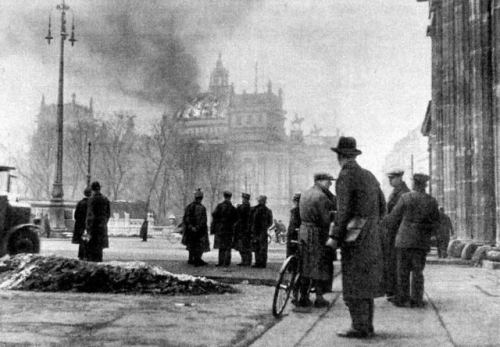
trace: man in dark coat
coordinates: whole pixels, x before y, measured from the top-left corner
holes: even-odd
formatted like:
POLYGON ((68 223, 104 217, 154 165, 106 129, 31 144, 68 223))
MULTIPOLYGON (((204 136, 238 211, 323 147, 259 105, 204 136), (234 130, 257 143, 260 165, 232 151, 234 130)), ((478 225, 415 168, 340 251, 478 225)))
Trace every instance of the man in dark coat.
POLYGON ((74 221, 75 219, 72 241, 75 244, 79 244, 78 255, 79 260, 87 260, 87 252, 86 248, 87 246, 82 238, 85 231, 86 226, 86 222, 88 201, 92 193, 91 189, 88 187, 84 189, 84 198, 77 203, 74 214, 74 221))
POLYGON ((439 228, 436 235, 437 246, 438 258, 447 258, 447 248, 450 240, 450 236, 453 235, 453 226, 450 218, 444 211, 444 207, 439 207, 440 215, 440 223, 439 228))
POLYGON ((194 194, 194 201, 192 202, 185 208, 183 220, 184 231, 182 240, 182 244, 186 245, 186 247, 189 253, 188 264, 196 266, 203 266, 207 264, 202 258, 203 253, 210 250, 208 237, 207 214, 206 208, 202 205, 203 195, 202 189, 198 189, 194 194))
POLYGON ((423 307, 424 280, 423 271, 425 266, 426 256, 430 249, 430 236, 439 226, 439 213, 437 201, 425 192, 426 186, 430 176, 418 173, 413 175, 413 191, 403 194, 397 204, 384 222, 391 229, 397 229, 395 244, 397 251, 397 282, 398 286, 397 297, 393 303, 397 306, 423 307), (412 279, 410 291, 410 275, 412 279))
POLYGON ((212 214, 212 225, 214 230, 211 232, 215 234, 215 239, 214 243, 219 250, 218 257, 218 264, 215 266, 222 266, 226 267, 230 266, 231 260, 231 251, 234 233, 234 225, 237 219, 237 213, 235 208, 231 202, 232 193, 228 191, 224 191, 223 194, 224 200, 218 204, 212 214))
POLYGON ((268 238, 268 230, 273 223, 273 218, 272 211, 266 207, 267 196, 262 195, 257 198, 258 204, 251 209, 250 220, 250 227, 252 238, 252 247, 255 254, 255 264, 251 267, 261 268, 265 268, 267 264, 268 238))
POLYGON ((329 286, 328 281, 332 281, 332 261, 330 249, 326 245, 331 220, 331 216, 336 208, 336 200, 334 195, 330 192, 329 188, 332 184, 333 177, 326 173, 319 173, 314 175, 314 185, 310 188, 301 194, 299 206, 301 225, 300 223, 299 237, 302 259, 302 265, 301 294, 298 302, 298 306, 309 306, 310 302, 307 293, 311 280, 316 292, 316 298, 314 304, 317 307, 324 307, 330 304, 323 296, 325 287, 329 286))
POLYGON ((88 201, 86 221, 86 228, 90 238, 88 244, 88 261, 102 262, 103 258, 103 248, 108 248, 109 246, 107 227, 107 224, 110 217, 110 201, 101 192, 101 187, 99 182, 95 181, 91 185, 92 194, 88 201))
POLYGON ((299 208, 300 196, 302 195, 299 193, 295 193, 292 200, 293 200, 294 207, 290 211, 290 216, 289 225, 287 231, 286 240, 286 257, 289 257, 291 255, 296 254, 298 245, 291 241, 298 241, 298 234, 301 223, 299 208))
POLYGON ((381 237, 379 233, 379 221, 385 212, 385 199, 381 190, 379 183, 371 172, 360 167, 354 158, 362 152, 356 148, 356 140, 351 137, 340 137, 337 147, 331 148, 336 153, 341 169, 336 183, 337 203, 338 210, 336 225, 330 233, 329 245, 335 249, 339 244, 341 249, 343 296, 350 313, 352 321, 351 329, 338 333, 340 337, 357 338, 364 338, 371 337, 374 332, 373 324, 374 304, 374 298, 383 296, 383 269, 381 237))
MULTIPOLYGON (((384 256, 384 277, 385 293, 388 300, 390 301, 394 300, 396 294, 397 286, 396 276, 397 270, 395 239, 396 233, 384 228, 383 242, 384 256)), ((387 204, 387 212, 390 213, 396 205, 402 194, 406 193, 410 191, 406 184, 402 178, 404 171, 399 169, 395 169, 387 174, 390 185, 394 188, 389 197, 387 204)))
POLYGON ((249 225, 250 219, 250 212, 251 208, 250 203, 250 195, 246 193, 242 193, 242 203, 237 206, 236 210, 238 218, 234 226, 235 237, 234 240, 234 248, 239 251, 241 258, 241 263, 238 264, 238 266, 250 266, 252 262, 252 258, 251 237, 249 225))

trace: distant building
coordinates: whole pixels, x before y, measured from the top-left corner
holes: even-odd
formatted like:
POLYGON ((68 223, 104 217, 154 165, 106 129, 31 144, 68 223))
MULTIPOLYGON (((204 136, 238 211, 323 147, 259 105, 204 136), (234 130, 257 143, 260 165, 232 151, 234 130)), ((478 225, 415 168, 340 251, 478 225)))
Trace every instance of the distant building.
POLYGON ((314 172, 326 171, 336 175, 339 169, 336 157, 330 148, 337 143, 338 136, 322 136, 318 134, 304 135, 300 126, 301 119, 295 121, 290 136, 285 133, 285 111, 283 107, 283 93, 280 88, 277 93, 273 92, 271 80, 267 83, 267 91, 250 93, 244 91, 240 94, 235 93, 233 84, 229 84, 229 73, 219 56, 215 68, 211 74, 208 91, 199 95, 179 111, 177 115, 178 120, 184 122, 183 131, 187 136, 210 143, 227 143, 233 155, 232 172, 229 186, 221 189, 230 189, 238 200, 241 192, 249 192, 254 200, 260 194, 268 195, 268 204, 278 218, 287 218, 293 192, 304 190, 312 185, 314 172))
MULTIPOLYGON (((411 179, 413 173, 429 173, 429 165, 428 146, 427 139, 420 132, 420 128, 417 128, 407 133, 407 135, 395 143, 392 149, 386 157, 384 161, 383 170, 384 174, 396 168, 404 170, 405 172, 403 178, 411 189, 411 179)), ((382 188, 387 197, 392 190, 386 177, 382 182, 382 188)))

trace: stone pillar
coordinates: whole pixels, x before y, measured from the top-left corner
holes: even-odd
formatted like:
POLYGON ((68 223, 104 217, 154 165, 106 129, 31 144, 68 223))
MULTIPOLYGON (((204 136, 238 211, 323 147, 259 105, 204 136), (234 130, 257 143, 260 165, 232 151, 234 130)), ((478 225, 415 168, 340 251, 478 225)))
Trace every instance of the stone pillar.
POLYGON ((456 202, 456 208, 455 231, 460 235, 467 235, 466 211, 467 211, 465 188, 466 184, 465 165, 466 144, 465 137, 466 132, 465 129, 465 103, 467 93, 465 83, 465 62, 464 55, 467 55, 465 40, 467 33, 464 29, 464 20, 463 1, 454 1, 454 8, 453 18, 454 42, 453 49, 454 71, 454 115, 455 129, 454 133, 455 151, 455 164, 454 171, 456 186, 455 200, 456 202))
POLYGON ((433 151, 432 160, 432 169, 431 173, 432 179, 432 193, 440 205, 444 207, 444 166, 443 147, 444 143, 443 132, 442 86, 442 22, 442 13, 441 2, 437 1, 431 1, 431 8, 432 20, 429 34, 430 34, 432 42, 432 92, 431 115, 431 134, 430 138, 433 142, 432 147, 433 151))
POLYGON ((452 221, 457 232, 460 233, 460 229, 457 228, 457 216, 455 168, 455 122, 456 118, 455 97, 456 93, 455 78, 455 58, 454 60, 455 46, 454 15, 454 0, 442 0, 442 69, 443 73, 442 86, 443 137, 444 177, 444 206, 452 221))
POLYGON ((472 239, 478 243, 489 243, 494 242, 495 218, 495 203, 494 156, 493 141, 492 84, 491 37, 490 27, 491 23, 489 9, 490 1, 478 0, 468 0, 470 34, 471 84, 471 101, 473 146, 472 167, 472 218, 473 222, 472 239))
POLYGON ((496 206, 496 242, 497 246, 500 245, 500 204, 497 202, 500 202, 500 163, 497 158, 500 158, 500 127, 499 123, 500 113, 500 0, 493 0, 492 3, 492 43, 493 93, 493 102, 494 112, 493 110, 494 127, 495 137, 494 135, 495 145, 494 149, 495 163, 495 169, 496 187, 495 194, 497 203, 496 206))

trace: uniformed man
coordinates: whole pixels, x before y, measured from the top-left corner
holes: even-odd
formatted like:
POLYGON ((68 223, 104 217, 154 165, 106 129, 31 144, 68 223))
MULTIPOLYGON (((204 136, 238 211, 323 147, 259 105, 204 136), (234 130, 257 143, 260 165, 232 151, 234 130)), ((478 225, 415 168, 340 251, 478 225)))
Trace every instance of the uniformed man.
POLYGON ((426 259, 426 255, 430 249, 430 236, 439 226, 439 213, 437 201, 425 192, 426 186, 430 176, 416 172, 413 176, 413 187, 411 192, 403 194, 394 208, 387 218, 386 222, 392 229, 395 225, 398 230, 395 242, 397 253, 397 294, 394 304, 400 306, 423 307, 424 280, 423 271, 426 259), (410 289, 410 274, 412 279, 410 289))
POLYGON ((88 200, 92 193, 90 187, 84 188, 84 198, 79 201, 76 206, 74 214, 74 228, 72 240, 72 243, 79 244, 78 255, 79 260, 87 260, 87 245, 83 237, 86 227, 87 208, 88 204, 88 200))
POLYGON ((183 220, 183 226, 184 234, 183 232, 182 244, 186 245, 186 247, 189 253, 188 264, 196 266, 203 266, 208 264, 201 259, 204 252, 208 252, 210 249, 208 237, 207 216, 206 209, 202 203, 203 197, 203 192, 198 188, 194 194, 194 201, 185 208, 183 220))
POLYGON ((290 216, 289 225, 287 231, 286 240, 286 257, 289 257, 291 255, 296 254, 297 248, 297 244, 291 241, 298 241, 298 233, 300 226, 301 222, 299 209, 299 205, 301 193, 295 193, 292 199, 294 206, 290 211, 290 216))
POLYGON ((373 320, 374 310, 374 298, 378 297, 383 295, 383 268, 381 238, 378 225, 385 212, 385 199, 381 190, 379 183, 371 172, 360 167, 355 158, 362 152, 356 148, 356 140, 351 137, 340 137, 337 147, 331 148, 336 153, 341 169, 336 182, 337 204, 338 209, 335 227, 331 230, 330 237, 327 244, 334 248, 340 244, 341 250, 343 297, 349 309, 352 321, 351 329, 337 333, 340 337, 355 338, 368 338, 374 334, 373 320))
POLYGON ((224 191, 223 194, 224 200, 218 204, 212 214, 212 225, 214 229, 212 232, 215 236, 214 247, 219 249, 218 258, 218 264, 215 266, 222 266, 226 267, 230 266, 231 260, 231 250, 233 241, 234 225, 237 219, 237 213, 235 208, 231 202, 232 193, 228 191, 224 191))
MULTIPOLYGON (((395 242, 395 238, 397 230, 391 230, 387 228, 384 228, 383 242, 384 256, 384 275, 385 293, 388 300, 391 301, 395 299, 397 284, 396 278, 397 268, 395 242)), ((410 191, 403 179, 404 170, 396 169, 387 173, 389 182, 393 189, 388 199, 387 208, 389 214, 395 206, 402 194, 406 193, 410 191)))
POLYGON ((440 223, 439 228, 436 236, 437 246, 438 258, 447 258, 447 248, 450 240, 450 236, 453 235, 453 226, 450 218, 444 211, 444 207, 439 207, 440 215, 440 223))
POLYGON ((265 195, 260 195, 257 199, 258 204, 251 209, 250 220, 250 227, 252 238, 252 247, 255 254, 255 263, 251 267, 260 268, 265 268, 267 264, 268 238, 268 230, 273 223, 273 218, 272 211, 266 206, 267 198, 265 195))
POLYGON ((241 263, 238 264, 238 266, 250 266, 252 262, 252 255, 250 227, 249 228, 250 218, 250 208, 251 210, 250 201, 250 194, 242 193, 242 203, 238 205, 236 209, 238 218, 236 223, 234 227, 235 233, 234 244, 234 248, 239 251, 241 259, 241 263))
POLYGON ((328 282, 332 280, 331 270, 333 263, 330 250, 326 245, 331 219, 331 215, 336 208, 336 203, 335 196, 331 193, 329 189, 334 179, 329 173, 318 173, 314 175, 314 185, 301 194, 299 208, 301 224, 300 223, 299 237, 302 259, 302 266, 301 291, 298 306, 311 306, 307 293, 308 288, 311 282, 314 287, 316 292, 315 307, 321 307, 328 306, 329 302, 323 297, 324 289, 329 286, 328 282))

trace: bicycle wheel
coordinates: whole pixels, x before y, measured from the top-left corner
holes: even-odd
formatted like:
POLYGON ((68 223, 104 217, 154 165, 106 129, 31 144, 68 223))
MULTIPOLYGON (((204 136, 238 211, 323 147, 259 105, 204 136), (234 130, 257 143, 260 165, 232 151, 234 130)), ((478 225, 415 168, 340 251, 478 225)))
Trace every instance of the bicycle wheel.
POLYGON ((280 270, 277 282, 275 289, 273 300, 272 309, 273 316, 277 317, 277 318, 281 316, 284 310, 289 299, 290 295, 297 283, 298 272, 297 271, 297 258, 294 254, 285 260, 280 270))

